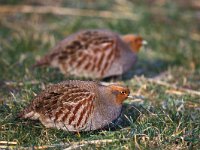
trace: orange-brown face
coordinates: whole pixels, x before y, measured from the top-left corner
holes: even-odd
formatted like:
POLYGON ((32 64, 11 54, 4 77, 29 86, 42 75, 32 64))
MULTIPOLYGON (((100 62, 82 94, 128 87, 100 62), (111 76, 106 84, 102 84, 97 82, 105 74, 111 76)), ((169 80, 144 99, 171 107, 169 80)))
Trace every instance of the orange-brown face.
POLYGON ((143 38, 141 36, 129 34, 127 35, 125 35, 122 37, 125 42, 130 46, 132 51, 137 53, 137 51, 138 53, 140 49, 143 44, 143 38))
POLYGON ((129 91, 128 87, 124 87, 119 85, 110 85, 112 91, 112 95, 113 93, 116 97, 116 103, 118 104, 122 104, 124 100, 126 100, 128 97, 130 93, 130 89, 129 91))

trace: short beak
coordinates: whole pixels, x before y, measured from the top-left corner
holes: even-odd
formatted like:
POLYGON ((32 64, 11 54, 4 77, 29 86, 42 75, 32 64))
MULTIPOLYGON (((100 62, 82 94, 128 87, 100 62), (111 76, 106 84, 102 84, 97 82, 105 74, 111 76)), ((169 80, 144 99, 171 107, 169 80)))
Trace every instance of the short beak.
POLYGON ((144 40, 142 42, 142 47, 143 45, 145 52, 147 49, 148 42, 144 40))
POLYGON ((145 40, 143 40, 142 43, 143 46, 145 46, 149 43, 145 40))

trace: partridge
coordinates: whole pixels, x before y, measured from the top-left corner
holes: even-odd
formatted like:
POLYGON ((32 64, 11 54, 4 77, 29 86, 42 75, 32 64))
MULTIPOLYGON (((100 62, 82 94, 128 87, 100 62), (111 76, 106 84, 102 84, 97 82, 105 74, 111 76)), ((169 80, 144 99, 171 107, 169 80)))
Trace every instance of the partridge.
POLYGON ((118 118, 121 113, 122 105, 123 101, 129 97, 130 92, 128 88, 124 86, 116 84, 105 85, 101 82, 89 81, 70 80, 49 86, 46 90, 42 91, 39 95, 35 97, 29 106, 22 111, 19 115, 19 117, 24 118, 36 120, 40 120, 42 124, 48 128, 55 128, 74 132, 87 131, 95 130, 100 129, 109 124, 113 121, 118 118))
POLYGON ((83 77, 96 79, 100 79, 112 76, 116 76, 121 75, 129 70, 133 66, 136 61, 136 54, 140 49, 145 42, 140 36, 128 34, 130 35, 119 36, 119 34, 106 30, 95 29, 91 30, 86 30, 80 31, 74 34, 69 36, 56 45, 51 51, 51 52, 46 55, 37 62, 34 66, 50 66, 54 67, 59 68, 62 73, 68 75, 73 75, 77 77, 83 77))

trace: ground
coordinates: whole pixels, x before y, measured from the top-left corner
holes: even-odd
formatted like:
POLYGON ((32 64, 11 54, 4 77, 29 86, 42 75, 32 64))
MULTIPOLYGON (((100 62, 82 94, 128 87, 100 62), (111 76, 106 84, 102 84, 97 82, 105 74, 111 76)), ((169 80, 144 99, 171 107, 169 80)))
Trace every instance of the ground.
MULTIPOLYGON (((145 1, 136 0, 132 1, 125 0, 93 1, 95 0, 77 1, 64 1, 60 0, 56 2, 49 0, 45 3, 37 1, 19 1, 9 0, 1 2, 0 8, 6 5, 16 6, 27 5, 36 7, 41 6, 45 7, 50 6, 81 9, 87 10, 92 9, 98 12, 99 11, 105 10, 109 13, 98 17, 90 13, 82 13, 67 15, 54 13, 21 13, 17 12, 13 13, 3 13, 3 9, 0 10, 0 148, 31 148, 40 146, 51 149, 74 148, 80 147, 84 149, 88 148, 117 149, 199 149, 200 145, 200 52, 199 48, 200 46, 200 6, 198 1, 169 1, 165 0, 145 1), (121 118, 119 127, 113 130, 105 130, 93 132, 74 134, 59 130, 53 129, 47 129, 39 122, 17 119, 17 113, 24 108, 39 91, 49 84, 69 79, 61 74, 57 69, 45 68, 32 69, 31 67, 37 59, 43 55, 53 47, 57 42, 73 32, 87 28, 105 28, 122 34, 133 33, 142 35, 149 44, 146 49, 142 49, 138 56, 138 62, 129 72, 122 77, 122 82, 130 87, 132 93, 137 93, 145 96, 145 101, 135 102, 127 101, 124 105, 124 112, 121 118), (69 143, 63 147, 63 143, 69 143)), ((6 11, 15 10, 6 7, 6 11)))

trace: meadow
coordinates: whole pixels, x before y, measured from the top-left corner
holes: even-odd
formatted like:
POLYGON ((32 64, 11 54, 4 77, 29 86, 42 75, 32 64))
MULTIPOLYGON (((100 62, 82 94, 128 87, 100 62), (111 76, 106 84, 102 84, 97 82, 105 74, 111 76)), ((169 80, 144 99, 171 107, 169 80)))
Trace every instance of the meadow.
POLYGON ((60 0, 55 2, 50 0, 43 2, 37 1, 22 1, 8 0, 6 1, 0 1, 0 149, 43 149, 111 149, 200 149, 200 34, 200 5, 194 1, 177 1, 157 0, 153 1, 137 0, 114 0, 104 1, 86 0, 68 1, 60 0), (99 131, 75 134, 60 130, 45 128, 40 122, 20 119, 16 116, 32 99, 39 92, 47 85, 70 79, 78 79, 72 76, 70 77, 63 76, 57 69, 51 68, 31 68, 35 61, 49 51, 56 43, 72 33, 82 29, 90 29, 93 28, 105 28, 121 34, 133 33, 141 35, 148 42, 148 46, 140 51, 138 55, 138 62, 130 71, 122 76, 121 83, 128 85, 132 93, 137 93, 145 96, 145 101, 132 102, 129 100, 124 103, 124 110, 118 124, 115 129, 101 130, 99 131), (29 8, 28 12, 23 11, 22 7, 29 8), (53 11, 57 8, 63 8, 59 11, 53 11), (38 9, 31 9, 41 7, 42 11, 38 9), (48 7, 54 8, 49 11, 48 7))

